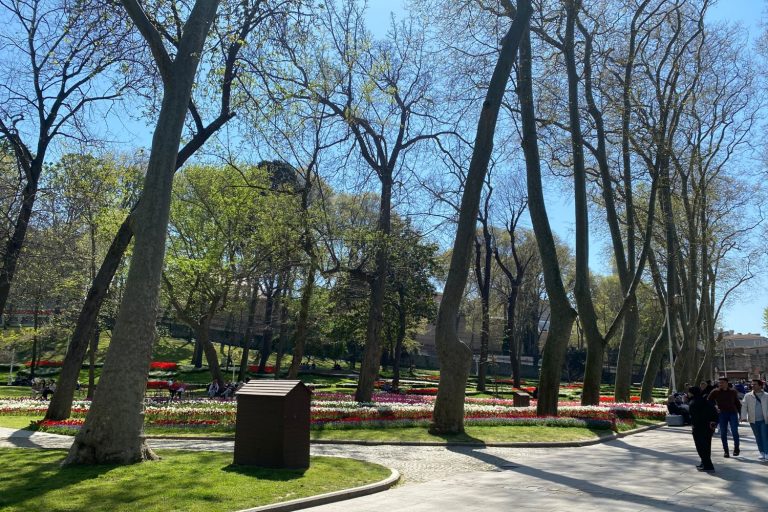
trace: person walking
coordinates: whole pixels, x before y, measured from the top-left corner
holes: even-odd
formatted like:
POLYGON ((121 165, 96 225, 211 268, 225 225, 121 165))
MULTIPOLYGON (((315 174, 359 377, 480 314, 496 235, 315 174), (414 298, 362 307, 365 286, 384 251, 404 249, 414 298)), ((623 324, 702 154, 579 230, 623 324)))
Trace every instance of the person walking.
POLYGON ((752 382, 752 390, 745 394, 742 409, 742 421, 748 421, 754 433, 759 453, 759 460, 764 461, 768 461, 768 394, 764 390, 764 384, 762 380, 755 378, 752 382))
POLYGON ((692 428, 692 433, 697 452, 702 462, 696 468, 700 471, 711 472, 715 471, 711 458, 711 443, 713 435, 718 418, 718 414, 712 402, 703 396, 701 388, 695 386, 688 388, 689 403, 690 405, 689 410, 691 418, 692 428))
POLYGON ((730 457, 727 434, 729 425, 733 439, 734 446, 733 455, 737 457, 740 453, 740 443, 738 430, 739 416, 741 405, 736 390, 729 387, 729 383, 727 377, 721 377, 718 382, 718 388, 711 392, 707 400, 715 401, 719 415, 719 429, 724 452, 724 457, 730 457))

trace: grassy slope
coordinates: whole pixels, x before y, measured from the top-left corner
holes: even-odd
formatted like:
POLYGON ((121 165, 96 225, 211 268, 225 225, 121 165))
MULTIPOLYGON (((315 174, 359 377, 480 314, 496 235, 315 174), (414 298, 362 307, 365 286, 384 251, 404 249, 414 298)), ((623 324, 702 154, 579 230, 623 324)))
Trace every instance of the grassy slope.
POLYGON ((15 511, 44 510, 51 511, 108 510, 112 512, 141 510, 146 511, 230 511, 320 494, 382 480, 389 475, 389 470, 381 466, 354 460, 330 457, 312 457, 310 470, 274 470, 233 466, 231 453, 163 451, 161 461, 125 466, 85 466, 60 468, 59 464, 66 452, 62 450, 0 449, 0 509, 10 512, 15 511))

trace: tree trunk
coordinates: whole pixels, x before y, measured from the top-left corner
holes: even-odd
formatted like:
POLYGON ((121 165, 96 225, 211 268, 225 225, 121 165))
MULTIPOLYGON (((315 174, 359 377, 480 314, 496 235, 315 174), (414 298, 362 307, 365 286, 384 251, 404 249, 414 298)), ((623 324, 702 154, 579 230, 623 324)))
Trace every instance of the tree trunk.
POLYGON ((250 346, 253 340, 253 331, 255 323, 255 315, 258 302, 258 285, 253 282, 251 290, 251 296, 249 301, 249 305, 246 329, 244 336, 244 344, 239 369, 238 380, 243 381, 244 382, 247 376, 250 346))
POLYGON ((206 37, 218 7, 218 0, 196 2, 187 21, 175 61, 164 62, 161 37, 153 27, 147 28, 146 19, 138 4, 124 0, 124 4, 148 40, 159 66, 171 65, 169 76, 164 83, 164 93, 143 188, 142 200, 135 210, 136 222, 134 227, 135 249, 132 257, 125 290, 102 372, 99 387, 82 428, 77 435, 64 464, 100 464, 109 463, 126 464, 157 458, 145 442, 143 434, 143 408, 147 377, 156 335, 155 324, 157 315, 173 178, 181 135, 196 73, 206 37))
POLYGON ((30 370, 30 378, 33 379, 35 378, 35 374, 38 358, 38 313, 40 304, 36 302, 34 307, 33 318, 33 337, 32 350, 30 370))
POLYGON ((271 353, 273 329, 273 313, 275 302, 275 296, 281 293, 280 289, 273 287, 273 280, 267 290, 264 320, 264 328, 262 332, 262 340, 260 352, 260 360, 257 372, 261 374, 265 373, 266 365, 271 353))
POLYGON ((92 336, 93 330, 98 318, 98 314, 111 282, 122 260, 122 256, 130 243, 132 237, 129 216, 120 227, 90 288, 84 304, 81 310, 67 350, 61 372, 57 384, 57 390, 51 400, 46 415, 46 419, 53 420, 62 420, 70 417, 71 405, 80 371, 92 336))
POLYGON ((617 363, 614 398, 616 402, 629 402, 631 398, 631 387, 635 354, 635 347, 640 321, 636 297, 633 295, 630 299, 630 303, 623 319, 623 327, 622 338, 620 343, 618 359, 617 363))
MULTIPOLYGON (((567 70, 568 92, 569 126, 573 164, 575 217, 575 275, 574 296, 577 306, 579 323, 582 328, 587 344, 588 353, 581 401, 582 405, 598 405, 605 348, 605 340, 599 331, 596 314, 591 294, 589 267, 589 255, 588 202, 586 186, 586 172, 583 152, 584 148, 580 118, 578 83, 580 79, 576 66, 575 44, 574 37, 576 20, 581 4, 579 0, 566 1, 567 14, 563 50, 567 70), (600 365, 597 369, 592 365, 600 365)), ((589 63, 585 61, 585 72, 588 72, 589 63)))
POLYGON ((405 298, 405 291, 401 286, 398 291, 399 304, 398 311, 398 329, 394 352, 393 365, 393 377, 392 386, 395 390, 399 389, 400 374, 400 370, 403 346, 406 335, 407 320, 405 298))
POLYGON ((96 355, 98 348, 100 336, 100 329, 98 323, 95 323, 93 333, 89 349, 89 367, 88 380, 87 399, 93 399, 96 385, 95 380, 95 373, 96 355))
POLYGON ((656 378, 660 369, 663 358, 668 342, 666 322, 663 326, 660 333, 653 345, 648 361, 642 382, 640 398, 642 403, 654 403, 652 394, 656 378))
POLYGON ((38 182, 42 167, 42 154, 33 160, 29 174, 28 181, 23 190, 21 207, 16 220, 13 233, 6 245, 2 258, 2 266, 0 270, 0 318, 2 318, 10 291, 19 258, 23 245, 36 198, 38 182))
POLYGON ((440 381, 430 431, 434 433, 460 433, 464 431, 464 399, 467 380, 471 363, 471 350, 458 338, 457 325, 460 303, 465 288, 471 261, 472 247, 481 193, 492 151, 498 114, 512 67, 515 61, 521 38, 528 25, 532 9, 530 0, 518 0, 515 18, 504 38, 498 59, 493 72, 479 118, 473 151, 462 197, 457 229, 449 270, 435 326, 435 341, 440 363, 440 381))
POLYGON ((548 218, 543 193, 532 84, 531 46, 528 29, 522 40, 518 76, 518 95, 521 109, 522 147, 525 155, 529 211, 540 255, 546 288, 550 303, 550 323, 545 346, 543 350, 538 395, 537 414, 545 416, 557 415, 560 383, 565 355, 576 315, 569 302, 563 282, 554 240, 548 218))
POLYGON ((512 289, 507 299, 507 317, 505 330, 509 346, 511 367, 513 380, 513 384, 516 388, 520 388, 521 384, 521 347, 518 339, 515 335, 515 314, 518 284, 512 284, 512 289))
POLYGON ((376 380, 378 379, 382 353, 381 331, 383 326, 384 304, 389 263, 388 239, 391 231, 392 170, 388 169, 380 172, 381 186, 381 194, 377 233, 380 238, 376 251, 376 267, 371 288, 369 311, 366 332, 366 343, 361 361, 361 365, 355 397, 358 402, 371 402, 376 380))
POLYGON ((310 255, 310 262, 305 279, 301 299, 291 364, 289 368, 288 379, 297 379, 306 344, 306 340, 309 332, 309 314, 310 306, 315 284, 315 276, 317 269, 317 262, 314 255, 310 255))
POLYGON ((223 389, 224 385, 224 380, 219 362, 218 355, 214 346, 210 341, 210 326, 211 318, 206 315, 195 327, 195 334, 203 349, 212 379, 217 382, 219 389, 223 389))
POLYGON ((287 303, 287 295, 292 286, 287 284, 287 272, 282 281, 283 282, 282 291, 279 302, 280 318, 280 324, 278 336, 278 344, 274 374, 275 379, 278 379, 282 364, 282 361, 287 343, 288 333, 288 321, 289 313, 287 303))
POLYGON ((491 249, 492 241, 488 227, 488 207, 490 196, 490 191, 486 199, 486 210, 481 220, 483 227, 483 245, 475 238, 475 271, 481 298, 481 325, 480 348, 477 383, 476 390, 482 392, 486 390, 486 379, 488 368, 488 359, 490 336, 490 294, 492 253, 491 249))

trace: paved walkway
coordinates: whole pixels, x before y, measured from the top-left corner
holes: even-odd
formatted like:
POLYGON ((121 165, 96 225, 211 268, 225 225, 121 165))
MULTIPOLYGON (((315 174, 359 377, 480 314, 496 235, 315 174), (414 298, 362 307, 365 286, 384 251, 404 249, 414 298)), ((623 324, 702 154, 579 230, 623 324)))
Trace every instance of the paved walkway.
POLYGON ((340 503, 308 509, 308 512, 380 512, 383 504, 388 510, 406 510, 410 512, 476 512, 491 510, 587 512, 659 511, 682 512, 720 511, 735 512, 768 511, 768 465, 759 463, 753 437, 742 434, 742 456, 723 460, 719 438, 713 440, 714 461, 718 472, 712 474, 698 473, 694 467, 699 461, 695 451, 689 429, 667 427, 588 447, 559 449, 543 449, 522 454, 486 449, 471 450, 463 454, 495 467, 493 471, 476 471, 450 470, 434 481, 399 486, 387 492, 340 503))
MULTIPOLYGON (((714 461, 718 472, 712 474, 698 473, 694 467, 698 462, 689 429, 679 427, 661 428, 602 444, 579 448, 545 449, 447 447, 312 445, 314 455, 346 456, 375 462, 400 470, 405 483, 387 492, 307 510, 313 512, 360 511, 380 512, 383 505, 388 509, 418 512, 437 511, 441 512, 498 510, 590 512, 659 511, 682 512, 717 511, 742 512, 768 511, 768 464, 759 463, 752 433, 743 425, 740 430, 742 434, 742 455, 738 458, 722 459, 719 438, 713 440, 714 461)), ((0 428, 0 446, 67 448, 71 443, 70 437, 0 428)), ((151 447, 199 450, 231 451, 234 443, 225 441, 194 441, 150 440, 151 447)))

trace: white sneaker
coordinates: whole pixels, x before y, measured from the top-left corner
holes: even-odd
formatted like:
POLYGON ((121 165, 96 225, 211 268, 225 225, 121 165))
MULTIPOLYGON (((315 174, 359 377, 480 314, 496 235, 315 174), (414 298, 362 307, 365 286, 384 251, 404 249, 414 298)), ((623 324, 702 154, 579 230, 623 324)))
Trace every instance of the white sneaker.
POLYGON ((761 453, 760 458, 761 461, 768 461, 768 453, 761 453))

